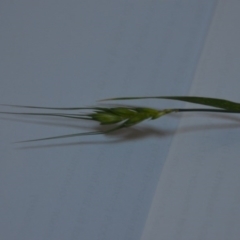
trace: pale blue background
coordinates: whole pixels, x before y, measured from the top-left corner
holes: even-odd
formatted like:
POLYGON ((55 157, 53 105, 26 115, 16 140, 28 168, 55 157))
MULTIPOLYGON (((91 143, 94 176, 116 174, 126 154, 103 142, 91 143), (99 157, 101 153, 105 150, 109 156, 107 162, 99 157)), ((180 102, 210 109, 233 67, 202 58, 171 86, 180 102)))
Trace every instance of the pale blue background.
MULTIPOLYGON (((102 98, 122 96, 175 95, 188 95, 191 84, 216 4, 216 0, 116 1, 50 1, 21 1, 2 1, 0 5, 0 28, 1 32, 0 45, 0 103, 59 107, 92 105, 102 98)), ((168 153, 170 144, 179 121, 179 116, 166 117, 155 122, 148 122, 127 132, 123 132, 110 137, 96 136, 72 139, 65 139, 41 143, 12 145, 14 141, 86 131, 95 126, 76 121, 51 118, 18 118, 2 115, 0 121, 1 136, 0 149, 0 230, 2 240, 54 239, 115 240, 135 240, 140 239, 165 159, 168 153)), ((160 107, 183 106, 183 104, 164 101, 140 101, 133 104, 160 107)), ((1 106, 1 110, 8 109, 1 106)))
MULTIPOLYGON (((172 140, 169 152, 162 170, 142 236, 140 240, 157 240, 162 239, 177 240, 239 240, 240 234, 240 160, 240 139, 239 130, 240 118, 239 114, 184 113, 172 140)), ((240 57, 240 50, 239 46, 240 38, 239 24, 240 20, 240 0, 219 0, 212 15, 212 19, 192 83, 189 95, 196 96, 209 96, 227 99, 240 103, 239 91, 240 87, 239 75, 240 57)), ((185 108, 193 105, 186 104, 185 108)))

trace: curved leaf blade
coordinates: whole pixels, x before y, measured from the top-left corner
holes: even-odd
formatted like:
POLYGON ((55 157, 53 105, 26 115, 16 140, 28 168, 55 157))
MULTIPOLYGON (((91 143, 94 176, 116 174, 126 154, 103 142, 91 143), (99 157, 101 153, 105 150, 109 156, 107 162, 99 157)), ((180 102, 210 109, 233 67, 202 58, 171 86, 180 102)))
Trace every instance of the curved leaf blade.
POLYGON ((228 100, 215 98, 204 97, 186 96, 155 96, 151 97, 129 97, 115 98, 105 99, 101 101, 118 100, 131 100, 150 99, 165 99, 182 101, 197 104, 204 105, 212 107, 224 109, 230 111, 234 111, 239 112, 240 110, 240 103, 233 102, 228 100))

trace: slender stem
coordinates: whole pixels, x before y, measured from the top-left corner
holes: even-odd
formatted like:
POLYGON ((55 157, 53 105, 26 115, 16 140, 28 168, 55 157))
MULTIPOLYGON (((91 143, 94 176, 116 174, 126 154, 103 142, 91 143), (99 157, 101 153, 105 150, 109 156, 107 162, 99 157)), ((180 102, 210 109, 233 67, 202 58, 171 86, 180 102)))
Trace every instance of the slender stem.
POLYGON ((176 109, 176 112, 210 112, 225 113, 236 113, 240 114, 240 111, 232 111, 226 110, 216 109, 200 108, 195 108, 191 109, 176 109))

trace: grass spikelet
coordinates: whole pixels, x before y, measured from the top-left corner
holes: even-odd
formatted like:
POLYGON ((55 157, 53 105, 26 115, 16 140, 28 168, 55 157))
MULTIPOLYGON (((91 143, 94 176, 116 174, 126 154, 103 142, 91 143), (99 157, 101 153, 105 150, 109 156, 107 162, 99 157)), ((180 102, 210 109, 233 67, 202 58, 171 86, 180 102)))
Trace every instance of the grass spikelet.
POLYGON ((86 132, 73 134, 50 137, 45 138, 22 141, 20 142, 29 142, 47 140, 62 138, 66 138, 73 137, 89 135, 105 134, 119 130, 123 128, 127 128, 137 124, 145 120, 150 119, 156 119, 162 116, 171 112, 175 111, 174 109, 168 110, 159 110, 151 108, 130 107, 126 106, 122 107, 104 108, 105 107, 81 108, 54 108, 40 107, 30 106, 8 105, 8 106, 20 108, 44 109, 49 110, 65 110, 69 111, 84 110, 91 110, 91 112, 86 114, 87 113, 51 113, 29 112, 0 112, 0 114, 22 115, 25 116, 27 115, 32 116, 50 116, 57 117, 72 118, 82 120, 90 120, 98 122, 101 125, 111 125, 111 128, 105 131, 86 132))
POLYGON ((104 131, 87 132, 64 135, 24 141, 20 142, 29 142, 73 137, 90 135, 105 134, 133 126, 149 119, 154 120, 173 112, 210 112, 233 113, 240 113, 240 103, 238 103, 227 100, 215 98, 180 96, 156 96, 152 97, 130 97, 106 99, 102 101, 111 100, 126 100, 149 99, 164 99, 181 101, 208 106, 212 108, 210 108, 167 109, 160 110, 152 108, 140 107, 132 107, 126 106, 106 108, 108 107, 83 107, 61 108, 29 106, 13 105, 6 105, 2 104, 1 106, 5 106, 18 108, 38 110, 64 110, 64 113, 52 112, 48 113, 34 112, 12 112, 2 111, 0 114, 6 114, 28 116, 46 116, 69 118, 80 120, 89 120, 98 122, 101 125, 110 125, 109 129, 104 131), (90 111, 89 113, 85 113, 86 111, 90 111))

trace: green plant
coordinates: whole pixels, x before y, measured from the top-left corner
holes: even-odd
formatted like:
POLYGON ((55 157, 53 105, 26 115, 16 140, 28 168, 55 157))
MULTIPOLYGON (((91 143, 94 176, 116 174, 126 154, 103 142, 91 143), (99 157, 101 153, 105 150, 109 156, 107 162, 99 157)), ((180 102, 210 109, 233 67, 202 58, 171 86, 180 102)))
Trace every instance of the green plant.
POLYGON ((98 122, 102 125, 109 125, 111 126, 108 130, 73 134, 50 137, 45 138, 23 141, 21 142, 26 142, 46 140, 61 138, 73 137, 86 135, 105 134, 124 128, 128 128, 141 122, 148 119, 154 120, 161 117, 161 116, 175 112, 209 112, 232 113, 240 113, 240 104, 230 101, 222 99, 202 97, 174 96, 156 96, 152 97, 134 97, 114 98, 102 100, 100 101, 112 101, 127 100, 150 99, 165 99, 182 101, 197 104, 208 106, 214 108, 180 108, 164 109, 160 110, 151 108, 141 107, 131 107, 126 105, 106 108, 108 107, 74 108, 59 108, 41 107, 31 106, 9 105, 3 105, 6 106, 20 108, 48 110, 64 110, 68 113, 57 113, 13 112, 0 112, 2 114, 27 115, 52 116, 59 117, 79 119, 89 120, 98 122), (77 113, 74 111, 80 111, 90 111, 90 113, 77 113))

